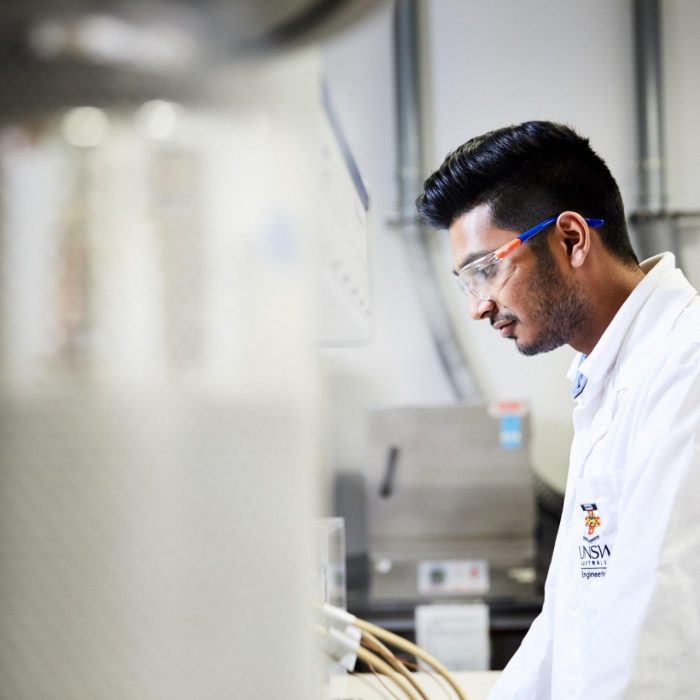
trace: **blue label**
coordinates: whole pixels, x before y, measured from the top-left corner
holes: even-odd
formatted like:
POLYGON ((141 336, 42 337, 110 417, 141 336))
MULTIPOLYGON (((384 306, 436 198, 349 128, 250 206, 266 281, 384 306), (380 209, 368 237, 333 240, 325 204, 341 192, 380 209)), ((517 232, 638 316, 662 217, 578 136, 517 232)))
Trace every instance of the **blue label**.
POLYGON ((521 420, 520 416, 508 415, 500 418, 500 426, 499 437, 501 447, 505 449, 518 449, 522 447, 522 437, 521 420))

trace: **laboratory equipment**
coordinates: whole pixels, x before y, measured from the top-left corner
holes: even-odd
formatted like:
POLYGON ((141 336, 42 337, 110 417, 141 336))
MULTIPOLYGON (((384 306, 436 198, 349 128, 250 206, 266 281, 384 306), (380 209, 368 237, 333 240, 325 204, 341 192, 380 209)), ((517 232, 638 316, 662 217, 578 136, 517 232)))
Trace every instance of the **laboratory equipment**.
MULTIPOLYGON (((517 401, 500 410, 482 404, 394 408, 371 411, 368 416, 368 462, 363 473, 365 488, 361 494, 356 487, 354 502, 340 502, 348 531, 365 533, 366 580, 348 591, 348 609, 358 615, 414 640, 416 607, 423 604, 484 602, 488 605, 491 668, 503 668, 541 608, 542 598, 535 581, 535 501, 529 457, 529 423, 526 408, 517 401), (353 513, 367 512, 364 524, 353 522, 353 513)), ((347 580, 356 581, 351 568, 347 580)), ((362 561, 357 553, 352 561, 362 561)))

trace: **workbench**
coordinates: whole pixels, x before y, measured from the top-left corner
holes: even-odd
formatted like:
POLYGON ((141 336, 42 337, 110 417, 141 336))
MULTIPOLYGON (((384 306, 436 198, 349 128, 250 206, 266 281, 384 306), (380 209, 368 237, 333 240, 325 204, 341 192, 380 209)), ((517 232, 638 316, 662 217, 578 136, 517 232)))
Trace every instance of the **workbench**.
MULTIPOLYGON (((387 678, 381 677, 387 687, 383 687, 378 678, 370 674, 358 674, 356 675, 336 675, 331 678, 330 700, 393 700, 397 697, 404 698, 387 678)), ((499 671, 486 671, 482 672, 454 672, 453 676, 459 684, 468 700, 484 700, 500 675, 499 671)), ((430 675, 425 673, 417 673, 413 675, 431 700, 445 700, 449 697, 456 698, 455 693, 430 675)))

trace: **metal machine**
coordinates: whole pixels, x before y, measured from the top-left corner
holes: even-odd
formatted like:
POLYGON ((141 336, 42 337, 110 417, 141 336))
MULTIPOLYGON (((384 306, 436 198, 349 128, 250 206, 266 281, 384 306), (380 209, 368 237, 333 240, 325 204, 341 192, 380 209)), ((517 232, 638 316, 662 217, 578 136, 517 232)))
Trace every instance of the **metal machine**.
POLYGON ((341 514, 346 518, 348 533, 348 608, 358 615, 413 639, 415 632, 415 606, 431 603, 487 603, 490 613, 491 667, 502 669, 539 610, 542 602, 535 569, 535 539, 536 505, 528 453, 528 424, 527 415, 496 415, 481 404, 439 407, 399 408, 371 412, 368 418, 369 455, 362 492, 355 486, 354 502, 346 496, 352 492, 352 477, 340 477, 345 498, 338 503, 341 514))

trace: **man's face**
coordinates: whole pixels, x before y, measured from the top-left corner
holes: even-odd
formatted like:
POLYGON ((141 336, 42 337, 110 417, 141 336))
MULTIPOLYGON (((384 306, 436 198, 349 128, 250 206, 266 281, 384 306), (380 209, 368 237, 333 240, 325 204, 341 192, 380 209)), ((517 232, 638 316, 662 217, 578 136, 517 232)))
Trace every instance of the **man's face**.
MULTIPOLYGON (((529 244, 517 249, 497 265, 506 267, 500 270, 497 281, 488 291, 486 301, 469 294, 470 314, 475 319, 487 319, 502 337, 512 338, 521 354, 532 355, 549 351, 569 342, 588 317, 588 304, 585 296, 572 279, 563 273, 546 240, 535 245, 529 244)), ((488 205, 480 205, 458 218, 449 228, 449 238, 455 272, 474 259, 493 251, 513 239, 519 232, 497 228, 492 225, 488 205)), ((548 236, 544 231, 537 236, 548 236)))

